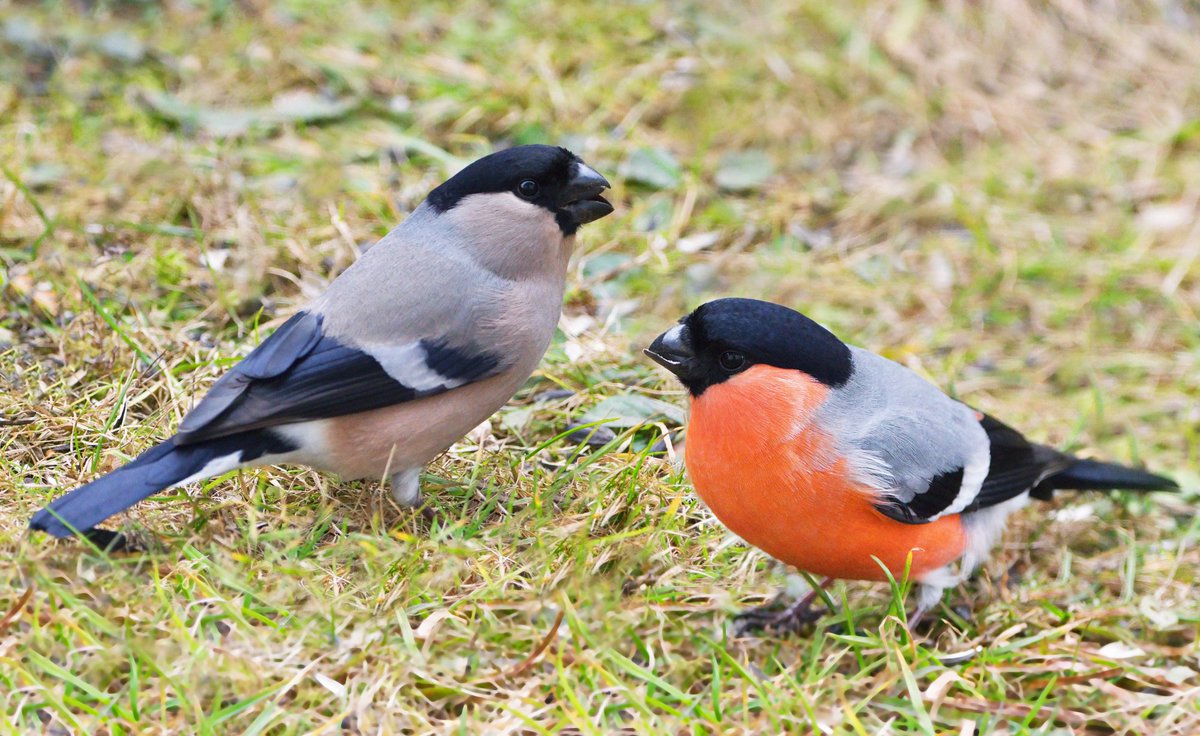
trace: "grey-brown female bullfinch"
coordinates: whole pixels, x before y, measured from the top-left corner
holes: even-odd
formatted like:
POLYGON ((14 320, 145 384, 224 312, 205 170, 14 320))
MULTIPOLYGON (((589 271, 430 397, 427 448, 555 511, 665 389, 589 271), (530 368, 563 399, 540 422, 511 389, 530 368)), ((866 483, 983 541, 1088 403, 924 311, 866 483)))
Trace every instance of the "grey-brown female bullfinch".
MULTIPOLYGON (((692 395, 685 449, 686 467, 698 494, 727 528, 776 559, 827 579, 887 580, 880 562, 899 580, 911 553, 910 576, 921 584, 912 626, 940 599, 943 589, 960 581, 982 561, 1002 531, 1008 515, 1034 498, 1048 499, 1056 489, 1176 490, 1172 480, 1123 466, 1081 459, 1029 441, 1010 427, 955 400, 904 367, 865 350, 847 345, 812 320, 786 307, 752 299, 722 299, 702 305, 654 341, 645 353, 676 375, 692 395)), ((779 613, 751 612, 742 628, 792 629, 810 618, 815 591, 779 613)))
POLYGON ((58 499, 34 516, 30 526, 61 538, 77 532, 108 541, 113 536, 92 526, 158 491, 241 468, 267 464, 305 464, 350 478, 390 478, 395 501, 407 507, 419 504, 419 472, 425 464, 506 403, 533 372, 550 343, 559 318, 568 262, 577 229, 614 211, 601 193, 610 183, 565 148, 531 144, 501 151, 477 160, 441 185, 404 221, 330 284, 326 292, 290 319, 222 378, 184 419, 177 434, 118 469, 58 499))

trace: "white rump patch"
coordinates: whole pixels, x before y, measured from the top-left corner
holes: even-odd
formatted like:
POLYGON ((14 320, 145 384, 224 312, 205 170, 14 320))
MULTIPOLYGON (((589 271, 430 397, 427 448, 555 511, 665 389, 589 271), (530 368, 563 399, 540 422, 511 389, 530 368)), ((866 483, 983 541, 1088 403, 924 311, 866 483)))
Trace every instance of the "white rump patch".
POLYGON ((962 519, 966 538, 966 548, 959 562, 957 573, 950 564, 928 572, 918 580, 920 587, 918 591, 918 610, 928 610, 940 600, 944 590, 965 581, 987 557, 994 544, 999 540, 1010 514, 1026 505, 1030 499, 1027 492, 997 505, 964 515, 962 519))
POLYGON ((986 559, 991 549, 1000 538, 1010 514, 1028 504, 1029 500, 1029 491, 994 506, 966 514, 962 518, 966 539, 966 549, 961 559, 961 574, 963 578, 971 574, 977 566, 986 559))
POLYGON ((212 459, 199 471, 177 482, 173 486, 180 486, 207 479, 239 468, 241 464, 242 450, 230 454, 212 459))
MULTIPOLYGON (((321 454, 327 449, 325 420, 313 420, 308 421, 271 427, 270 431, 282 437, 298 447, 298 452, 321 454)), ((284 457, 294 453, 286 453, 282 455, 266 455, 261 464, 271 464, 269 459, 275 457, 284 457)))
POLYGON ((419 392, 424 392, 436 389, 451 389, 466 383, 460 379, 451 379, 446 377, 429 367, 427 353, 419 341, 398 346, 394 345, 372 344, 357 346, 362 350, 376 359, 390 376, 398 382, 419 392))

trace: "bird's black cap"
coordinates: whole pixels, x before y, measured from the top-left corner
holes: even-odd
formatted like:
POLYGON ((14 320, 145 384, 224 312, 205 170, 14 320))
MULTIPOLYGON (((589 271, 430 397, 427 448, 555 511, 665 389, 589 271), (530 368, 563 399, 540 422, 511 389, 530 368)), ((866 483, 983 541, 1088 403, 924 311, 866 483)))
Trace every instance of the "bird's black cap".
POLYGON ((850 349, 830 332, 799 312, 783 306, 759 300, 740 298, 726 298, 703 304, 658 338, 645 351, 648 356, 673 372, 695 397, 706 390, 753 366, 759 364, 800 371, 831 387, 843 385, 849 380, 853 367, 850 349))
POLYGON ((564 235, 571 235, 582 225, 605 216, 613 211, 612 205, 599 194, 610 186, 608 181, 566 148, 538 144, 513 147, 483 157, 470 164, 431 192, 426 200, 438 213, 454 209, 465 198, 473 194, 509 193, 546 209, 554 215, 564 235))

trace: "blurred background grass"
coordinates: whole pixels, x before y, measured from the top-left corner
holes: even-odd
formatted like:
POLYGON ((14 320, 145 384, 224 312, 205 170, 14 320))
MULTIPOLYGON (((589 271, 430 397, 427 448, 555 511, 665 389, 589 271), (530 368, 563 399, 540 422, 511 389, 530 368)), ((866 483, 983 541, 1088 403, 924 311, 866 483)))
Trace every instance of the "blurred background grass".
POLYGON ((667 3, 0 2, 0 382, 0 553, 0 699, 13 732, 631 732, 1020 733, 1055 729, 1194 733, 1199 728, 1196 588, 1200 362, 1200 10, 1194 2, 950 1, 667 3), (321 288, 462 163, 498 147, 530 141, 566 144, 611 178, 618 212, 582 234, 560 334, 540 373, 507 409, 433 465, 427 478, 440 518, 431 526, 394 510, 374 484, 347 484, 300 469, 243 473, 143 504, 121 522, 152 547, 146 554, 112 559, 24 533, 27 517, 48 499, 162 439, 220 371, 321 288), (1042 441, 1175 474, 1192 493, 1156 498, 1067 496, 1021 514, 980 579, 946 598, 975 609, 908 645, 877 585, 840 585, 857 633, 837 633, 852 619, 841 612, 802 637, 779 641, 727 640, 723 623, 779 582, 764 559, 728 536, 695 500, 675 464, 641 451, 678 423, 682 394, 637 356, 646 339, 704 299, 734 294, 770 298, 805 310, 847 340, 885 354, 1042 441), (628 416, 588 443, 558 438, 571 424, 617 411, 628 416), (938 656, 983 647, 968 663, 948 667, 938 656), (540 660, 522 662, 549 636, 540 660))

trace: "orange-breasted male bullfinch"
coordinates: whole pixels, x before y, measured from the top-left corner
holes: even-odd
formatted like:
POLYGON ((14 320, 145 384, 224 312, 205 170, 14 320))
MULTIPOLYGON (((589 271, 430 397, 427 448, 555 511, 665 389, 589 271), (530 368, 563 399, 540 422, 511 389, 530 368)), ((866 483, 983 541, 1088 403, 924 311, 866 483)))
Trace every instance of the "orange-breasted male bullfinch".
MULTIPOLYGON (((847 345, 815 322, 788 307, 751 299, 730 298, 704 304, 655 340, 645 353, 680 378, 692 398, 685 448, 686 469, 699 496, 731 531, 778 560, 827 579, 887 580, 881 564, 899 580, 911 555, 910 576, 920 584, 912 626, 940 599, 943 591, 973 571, 1000 536, 1008 516, 1031 498, 1048 499, 1055 489, 1156 491, 1178 488, 1170 479, 1119 465, 1082 459, 1030 442, 1014 429, 953 399, 905 367, 863 349, 847 345)), ((749 613, 740 629, 791 629, 810 619, 815 591, 782 611, 749 613)))
POLYGON ((506 403, 533 372, 552 339, 560 313, 568 264, 577 229, 614 211, 601 194, 609 182, 565 148, 531 144, 504 150, 479 159, 433 190, 419 207, 335 280, 320 297, 293 316, 219 380, 183 420, 176 434, 117 470, 60 497, 32 518, 31 527, 61 538, 79 532, 107 544, 116 536, 93 526, 160 490, 250 466, 299 463, 334 472, 345 478, 390 478, 393 497, 403 506, 419 505, 419 473, 424 465, 506 403))

